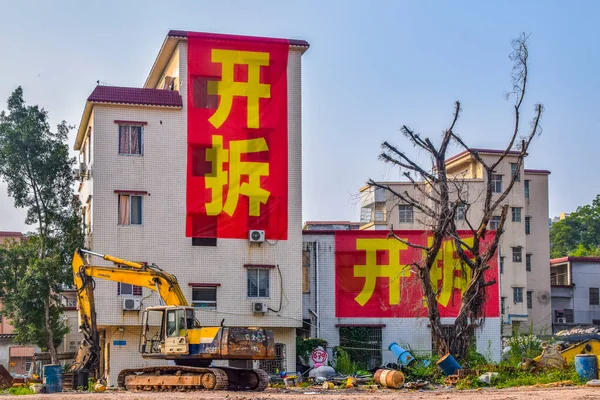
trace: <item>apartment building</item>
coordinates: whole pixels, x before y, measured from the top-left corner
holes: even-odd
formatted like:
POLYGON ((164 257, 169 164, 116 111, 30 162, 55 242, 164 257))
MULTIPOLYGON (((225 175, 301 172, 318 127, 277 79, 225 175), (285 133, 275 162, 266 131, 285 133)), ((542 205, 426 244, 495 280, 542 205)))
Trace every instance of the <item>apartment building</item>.
MULTIPOLYGON (((301 56, 310 46, 305 41, 170 31, 162 45, 143 88, 97 86, 86 101, 75 145, 80 154, 80 196, 86 227, 86 243, 93 251, 136 261, 152 262, 176 276, 188 300, 196 307, 198 320, 205 326, 258 326, 271 329, 275 335, 277 354, 275 362, 254 364, 268 370, 295 370, 295 329, 302 326, 301 269, 301 211, 301 56), (257 301, 266 305, 263 312, 254 312, 257 301)), ((115 385, 117 375, 123 369, 159 363, 142 359, 137 349, 142 308, 159 304, 159 298, 149 290, 125 284, 97 280, 95 293, 103 355, 101 369, 108 377, 108 385, 115 385), (132 298, 138 300, 133 310, 123 301, 132 298)))
POLYGON ((570 256, 550 260, 549 264, 551 276, 551 302, 553 329, 553 333, 579 325, 600 325, 600 273, 600 257, 576 257, 570 256))
MULTIPOLYGON (((503 334, 507 335, 514 331, 526 332, 531 328, 538 333, 549 333, 552 325, 550 302, 550 276, 547 266, 549 261, 548 188, 548 170, 522 169, 518 173, 518 179, 505 201, 510 207, 499 249, 500 285, 503 334)), ((392 197, 387 191, 366 186, 360 189, 361 197, 361 230, 387 230, 391 226, 399 230, 424 229, 428 224, 422 213, 392 197)), ((482 207, 476 206, 484 200, 482 194, 487 182, 482 167, 469 152, 464 151, 446 160, 448 173, 461 178, 465 184, 461 189, 461 197, 472 205, 467 211, 465 207, 458 207, 456 215, 458 229, 468 229, 467 221, 480 221, 482 207)), ((501 193, 509 182, 517 162, 518 152, 510 152, 494 172, 493 192, 501 193)), ((400 192, 407 192, 416 198, 422 195, 408 182, 381 182, 400 192)), ((490 149, 475 149, 489 166, 503 151, 490 149)), ((489 229, 496 229, 500 219, 499 210, 490 223, 489 229)))

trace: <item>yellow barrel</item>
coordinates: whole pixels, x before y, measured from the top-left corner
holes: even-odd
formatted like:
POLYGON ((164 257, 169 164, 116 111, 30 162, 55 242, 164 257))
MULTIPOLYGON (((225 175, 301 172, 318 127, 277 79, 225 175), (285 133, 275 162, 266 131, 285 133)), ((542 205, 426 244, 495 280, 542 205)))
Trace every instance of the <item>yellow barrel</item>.
POLYGON ((374 381, 383 387, 396 388, 400 388, 404 385, 405 378, 402 372, 393 370, 378 369, 374 376, 374 381))

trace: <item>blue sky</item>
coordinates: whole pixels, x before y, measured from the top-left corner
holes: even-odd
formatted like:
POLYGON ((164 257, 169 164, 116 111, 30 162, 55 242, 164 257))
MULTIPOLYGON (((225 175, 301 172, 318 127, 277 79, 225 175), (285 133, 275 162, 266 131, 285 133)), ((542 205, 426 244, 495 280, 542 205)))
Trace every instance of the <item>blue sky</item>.
MULTIPOLYGON (((0 25, 0 48, 4 57, 0 65, 0 108, 17 85, 23 85, 27 102, 40 104, 48 110, 53 124, 63 119, 72 124, 79 124, 85 100, 98 80, 112 85, 141 86, 169 29, 175 29, 307 39, 312 46, 303 59, 303 220, 357 220, 359 215, 356 193, 368 178, 396 180, 400 175, 377 160, 380 143, 386 139, 413 152, 398 132, 403 123, 436 140, 450 121, 454 101, 461 100, 463 112, 456 129, 472 147, 497 148, 506 143, 513 123, 511 103, 504 100, 503 93, 510 89, 510 40, 523 32, 530 33, 530 87, 524 106, 525 129, 536 102, 542 102, 547 109, 542 121, 543 135, 535 139, 526 162, 526 168, 550 169, 550 216, 589 203, 600 191, 594 163, 597 158, 600 90, 597 18, 600 2, 519 1, 488 2, 478 1, 237 1, 215 0, 207 1, 114 1, 92 2, 68 1, 47 2, 37 1, 2 2, 3 21, 0 25)), ((0 184, 0 230, 26 230, 24 212, 13 209, 4 184, 0 184)))

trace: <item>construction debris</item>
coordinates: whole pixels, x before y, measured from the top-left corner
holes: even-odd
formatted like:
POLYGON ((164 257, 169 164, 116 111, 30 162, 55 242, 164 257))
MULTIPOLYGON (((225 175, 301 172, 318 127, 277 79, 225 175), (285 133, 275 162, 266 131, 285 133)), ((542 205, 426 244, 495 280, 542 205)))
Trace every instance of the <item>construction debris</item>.
POLYGON ((1 363, 0 366, 0 389, 6 389, 12 387, 13 383, 13 379, 9 372, 6 369, 1 363))
POLYGON ((578 326, 573 328, 562 330, 556 333, 555 335, 558 336, 583 335, 591 335, 598 334, 599 330, 598 327, 594 326, 578 326))

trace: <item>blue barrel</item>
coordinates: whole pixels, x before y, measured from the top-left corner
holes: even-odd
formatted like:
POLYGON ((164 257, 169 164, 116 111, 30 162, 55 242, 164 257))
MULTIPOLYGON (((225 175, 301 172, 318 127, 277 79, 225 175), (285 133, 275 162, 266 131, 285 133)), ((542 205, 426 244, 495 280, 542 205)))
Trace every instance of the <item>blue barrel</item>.
POLYGON ((62 377, 63 367, 60 365, 45 365, 43 368, 43 372, 44 376, 43 381, 45 388, 46 393, 51 393, 62 392, 62 377))
POLYGON ((582 382, 586 382, 593 379, 598 379, 598 359, 596 355, 592 354, 577 354, 575 357, 575 367, 576 371, 580 378, 582 382))
POLYGON ((396 356, 398 360, 402 365, 407 366, 412 362, 416 360, 415 359, 411 353, 407 350, 404 349, 397 344, 398 343, 392 342, 388 347, 389 350, 396 356))
POLYGON ((456 370, 461 369, 461 367, 455 359, 454 359, 450 353, 448 353, 437 361, 438 366, 446 376, 452 375, 456 374, 456 370))

